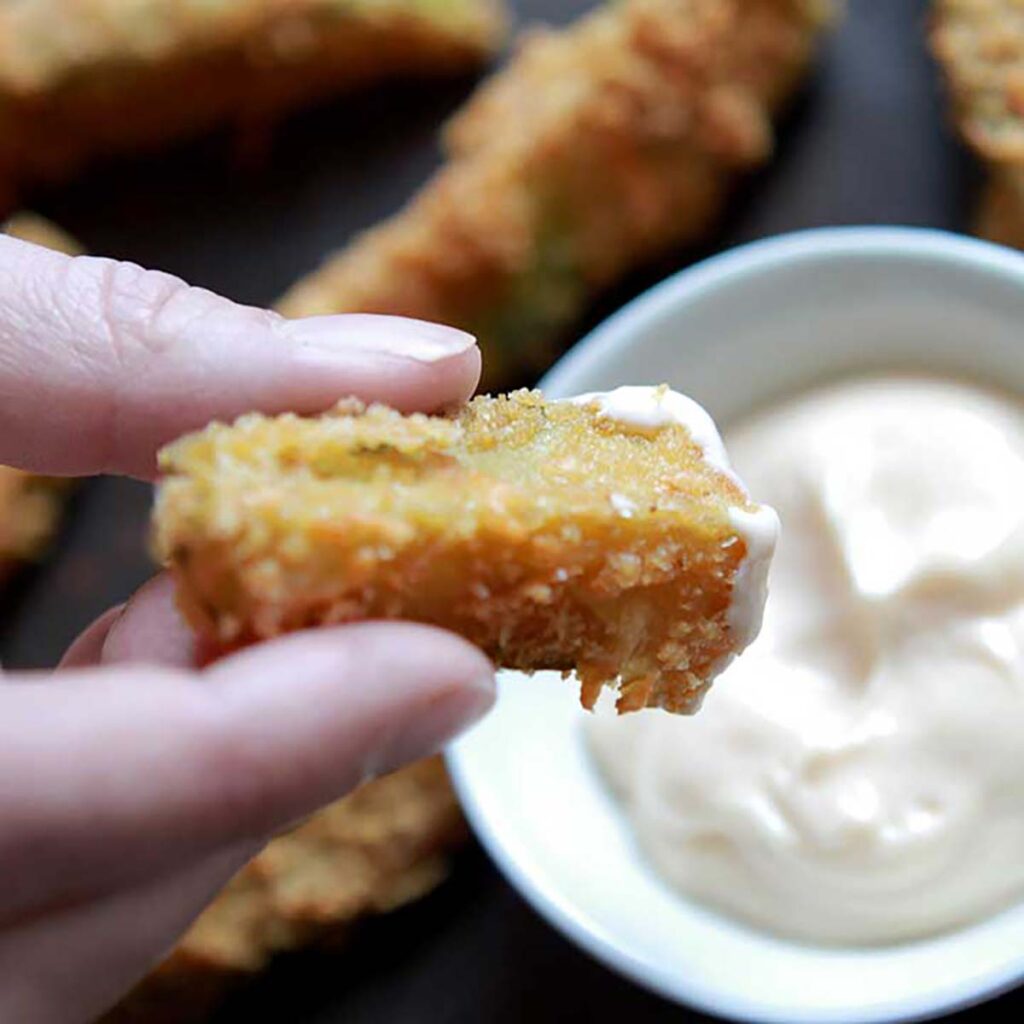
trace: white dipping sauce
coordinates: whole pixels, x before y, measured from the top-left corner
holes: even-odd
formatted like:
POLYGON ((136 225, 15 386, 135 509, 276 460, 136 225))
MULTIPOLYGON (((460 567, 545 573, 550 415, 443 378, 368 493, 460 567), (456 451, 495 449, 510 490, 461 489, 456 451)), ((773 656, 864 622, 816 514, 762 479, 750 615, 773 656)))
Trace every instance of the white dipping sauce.
POLYGON ((760 638, 721 678, 694 719, 647 711, 619 719, 597 715, 587 726, 592 751, 627 809, 639 843, 659 872, 684 893, 774 932, 824 943, 881 944, 931 934, 985 917, 1024 896, 1024 410, 997 397, 959 384, 903 377, 839 384, 764 412, 726 434, 732 461, 755 495, 777 507, 785 525, 771 575, 771 593, 760 638))

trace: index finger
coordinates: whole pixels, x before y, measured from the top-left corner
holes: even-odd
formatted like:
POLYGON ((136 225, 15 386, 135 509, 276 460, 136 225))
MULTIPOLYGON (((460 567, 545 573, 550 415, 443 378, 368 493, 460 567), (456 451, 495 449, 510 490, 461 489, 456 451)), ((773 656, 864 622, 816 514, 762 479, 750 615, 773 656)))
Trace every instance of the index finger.
POLYGON ((245 411, 316 413, 344 397, 383 402, 403 411, 429 411, 464 401, 474 392, 481 361, 473 337, 450 327, 396 317, 345 315, 288 320, 270 311, 240 305, 171 276, 114 260, 67 256, 0 235, 0 462, 52 474, 123 473, 145 477, 155 474, 155 452, 164 443, 213 419, 231 420, 245 411))

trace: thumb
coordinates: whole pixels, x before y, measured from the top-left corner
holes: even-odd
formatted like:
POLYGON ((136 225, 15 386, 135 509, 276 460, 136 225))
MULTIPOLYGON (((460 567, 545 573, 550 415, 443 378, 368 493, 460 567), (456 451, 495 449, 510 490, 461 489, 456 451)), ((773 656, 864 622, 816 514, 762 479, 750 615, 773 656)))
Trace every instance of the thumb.
POLYGON ((55 905, 68 906, 101 893, 139 883, 226 846, 266 837, 341 795, 366 778, 431 753, 489 707, 493 699, 492 667, 476 649, 448 633, 413 624, 367 623, 291 635, 228 657, 199 674, 139 665, 69 671, 44 684, 7 687, 0 691, 0 821, 0 873, 9 896, 2 909, 7 919, 55 905))

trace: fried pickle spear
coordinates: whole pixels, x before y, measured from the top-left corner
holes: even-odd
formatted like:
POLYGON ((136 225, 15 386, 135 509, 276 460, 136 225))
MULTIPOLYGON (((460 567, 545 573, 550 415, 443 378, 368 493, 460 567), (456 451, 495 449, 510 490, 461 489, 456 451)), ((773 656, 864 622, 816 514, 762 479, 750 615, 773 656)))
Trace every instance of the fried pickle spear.
POLYGON ((0 226, 0 231, 8 235, 69 255, 78 255, 84 251, 79 243, 62 229, 44 218, 29 212, 20 212, 10 218, 0 226))
POLYGON ((181 610, 196 629, 216 646, 239 644, 310 626, 366 618, 404 618, 446 627, 468 638, 503 667, 577 671, 583 704, 592 707, 603 685, 619 685, 618 710, 658 707, 685 714, 695 710, 711 678, 756 632, 764 599, 764 576, 774 543, 775 513, 754 506, 722 462, 713 459, 721 444, 706 413, 688 399, 662 388, 625 388, 580 404, 545 401, 537 391, 474 399, 455 419, 400 414, 380 406, 343 405, 319 418, 245 416, 232 426, 216 425, 168 446, 159 457, 164 474, 155 509, 155 548, 177 578, 181 610), (640 406, 638 424, 619 417, 622 404, 640 406))
POLYGON ((18 565, 36 560, 43 554, 56 529, 61 514, 63 493, 66 489, 65 482, 37 476, 4 466, 0 466, 0 582, 18 565))
MULTIPOLYGON (((35 560, 42 554, 52 537, 60 518, 63 495, 69 486, 67 481, 38 476, 0 465, 0 581, 18 564, 35 560)), ((77 243, 60 229, 43 218, 23 212, 0 226, 1 232, 50 248, 71 254, 81 251, 77 243)))
POLYGON ((624 0, 608 5, 563 31, 537 31, 529 35, 509 65, 484 86, 447 129, 448 164, 395 216, 359 238, 283 296, 279 309, 288 316, 357 311, 405 315, 459 326, 479 336, 484 353, 485 388, 504 389, 521 384, 549 362, 560 336, 595 294, 632 269, 674 247, 700 241, 715 222, 740 174, 769 160, 773 146, 772 116, 806 71, 829 13, 829 0, 624 0))
POLYGON ((975 233, 984 238, 1011 247, 1024 248, 1024 172, 1015 175, 1006 173, 993 175, 984 190, 975 223, 975 233))
POLYGON ((220 126, 259 127, 290 109, 349 88, 395 75, 461 72, 481 65, 505 36, 505 16, 500 0, 213 0, 18 0, 0 4, 0 182, 11 200, 25 184, 63 177, 91 158, 152 148, 220 126))
POLYGON ((933 7, 930 37, 932 49, 944 72, 954 123, 968 146, 989 167, 990 179, 983 196, 976 226, 977 233, 1008 245, 1024 246, 1024 7, 1013 0, 936 0, 933 7))
POLYGON ((105 1019, 103 1024, 178 1024, 202 1018, 238 983, 265 967, 274 954, 318 941, 343 939, 348 924, 368 914, 390 911, 425 894, 447 875, 451 851, 463 842, 467 831, 440 757, 433 757, 374 781, 318 814, 299 828, 274 840, 230 882, 181 941, 169 958, 150 975, 105 1019))

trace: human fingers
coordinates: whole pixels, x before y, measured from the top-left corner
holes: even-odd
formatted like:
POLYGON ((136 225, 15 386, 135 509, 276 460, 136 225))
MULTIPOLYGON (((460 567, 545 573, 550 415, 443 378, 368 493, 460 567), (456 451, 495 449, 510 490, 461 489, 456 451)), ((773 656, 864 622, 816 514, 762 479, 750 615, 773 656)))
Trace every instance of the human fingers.
POLYGON ((58 667, 64 669, 92 666, 99 663, 107 636, 125 607, 121 604, 110 608, 90 624, 70 645, 63 656, 58 667))
POLYGON ((227 657, 201 673, 146 666, 122 666, 62 672, 47 685, 0 688, 0 874, 5 880, 0 922, 129 886, 228 844, 265 837, 343 794, 364 779, 433 752, 486 709, 494 698, 491 666, 477 650, 455 636, 424 626, 401 623, 367 623, 294 634, 227 657))
POLYGON ((383 402, 405 411, 434 409, 468 399, 479 377, 479 354, 470 335, 447 327, 402 318, 355 315, 287 320, 274 313, 237 304, 171 276, 126 263, 89 257, 70 257, 0 235, 0 462, 44 472, 79 474, 115 472, 147 477, 155 472, 154 452, 166 441, 215 419, 231 419, 246 411, 314 413, 347 396, 383 402))
POLYGON ((52 1024, 88 1024, 109 1007, 161 957, 229 878, 257 851, 257 844, 243 843, 214 853, 171 874, 93 901, 44 914, 0 933, 0 1020, 52 1024))

